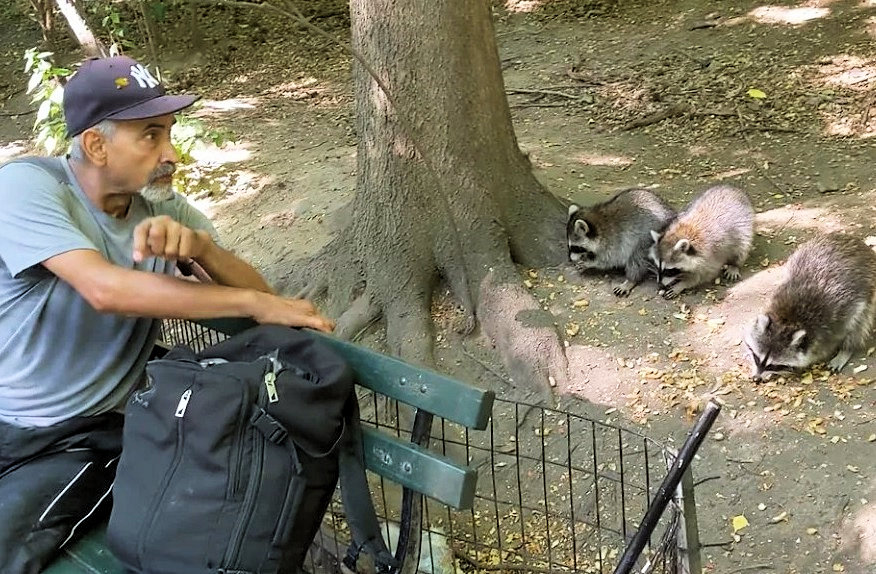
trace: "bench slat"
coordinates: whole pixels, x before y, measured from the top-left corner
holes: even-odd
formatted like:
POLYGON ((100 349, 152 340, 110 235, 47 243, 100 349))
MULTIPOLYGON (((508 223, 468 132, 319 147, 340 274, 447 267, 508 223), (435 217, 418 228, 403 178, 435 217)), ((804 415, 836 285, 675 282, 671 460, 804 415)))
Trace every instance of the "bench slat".
POLYGON ((477 479, 477 472, 473 467, 458 465, 448 458, 413 443, 403 441, 370 427, 364 427, 362 431, 365 463, 368 469, 392 481, 460 510, 469 509, 473 504, 477 479))
POLYGON ((71 547, 65 549, 60 557, 47 568, 43 570, 43 574, 124 574, 125 570, 105 545, 105 525, 91 531, 71 547))
MULTIPOLYGON (((411 365, 399 360, 316 331, 310 332, 331 346, 346 359, 355 373, 359 384, 376 392, 473 429, 483 430, 487 427, 495 396, 493 391, 483 390, 455 380, 428 369, 411 365)), ((198 321, 203 326, 228 334, 234 334, 255 325, 252 321, 240 319, 213 319, 198 321)))

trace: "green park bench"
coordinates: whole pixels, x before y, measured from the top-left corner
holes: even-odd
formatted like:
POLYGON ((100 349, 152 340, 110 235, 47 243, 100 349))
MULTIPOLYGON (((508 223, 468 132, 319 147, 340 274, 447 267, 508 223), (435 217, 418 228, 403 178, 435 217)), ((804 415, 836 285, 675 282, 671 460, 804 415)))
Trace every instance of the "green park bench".
MULTIPOLYGON (((473 505, 478 471, 468 464, 428 449, 433 417, 440 417, 470 429, 482 430, 487 427, 493 407, 494 392, 479 389, 437 373, 327 335, 315 333, 344 357, 352 367, 359 385, 387 398, 409 405, 415 409, 412 426, 403 436, 410 434, 410 441, 381 428, 363 425, 363 442, 366 467, 372 472, 402 487, 400 531, 396 556, 403 564, 402 571, 413 571, 410 567, 418 561, 423 495, 455 509, 470 509, 473 505)), ((105 523, 89 532, 76 543, 63 549, 61 554, 43 573, 48 574, 124 574, 124 570, 104 543, 105 523)), ((230 335, 241 331, 255 324, 245 320, 217 319, 188 324, 192 328, 230 335)))

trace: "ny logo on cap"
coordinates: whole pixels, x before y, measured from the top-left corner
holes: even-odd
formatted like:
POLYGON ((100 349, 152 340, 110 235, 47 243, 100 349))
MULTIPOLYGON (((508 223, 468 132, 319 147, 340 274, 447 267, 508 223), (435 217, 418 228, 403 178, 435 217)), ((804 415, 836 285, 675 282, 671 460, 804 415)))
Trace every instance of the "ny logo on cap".
POLYGON ((159 81, 155 79, 147 69, 141 64, 131 65, 131 75, 138 83, 141 88, 153 88, 159 85, 159 81))

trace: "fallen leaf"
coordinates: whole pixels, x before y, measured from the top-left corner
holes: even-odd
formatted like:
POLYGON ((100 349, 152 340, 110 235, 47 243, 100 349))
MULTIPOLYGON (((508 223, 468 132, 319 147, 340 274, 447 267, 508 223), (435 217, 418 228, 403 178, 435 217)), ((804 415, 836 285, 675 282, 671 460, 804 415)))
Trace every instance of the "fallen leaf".
POLYGON ((739 515, 732 518, 732 525, 734 532, 734 534, 750 525, 747 519, 744 515, 739 515))

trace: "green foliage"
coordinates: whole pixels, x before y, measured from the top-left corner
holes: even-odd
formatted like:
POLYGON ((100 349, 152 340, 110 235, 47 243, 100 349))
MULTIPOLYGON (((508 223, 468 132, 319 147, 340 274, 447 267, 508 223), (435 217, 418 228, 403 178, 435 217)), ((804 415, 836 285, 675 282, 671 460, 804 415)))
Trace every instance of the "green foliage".
POLYGON ((172 135, 173 142, 182 163, 191 163, 193 159, 191 154, 197 146, 209 143, 220 147, 226 142, 231 140, 231 134, 228 130, 209 128, 200 120, 193 117, 180 114, 176 117, 177 121, 173 128, 172 135))
POLYGON ((72 74, 70 69, 55 66, 50 59, 52 52, 38 52, 36 48, 31 48, 25 52, 25 73, 30 75, 27 88, 27 93, 32 95, 32 102, 39 105, 33 129, 36 135, 36 145, 46 150, 49 154, 53 154, 61 150, 65 144, 66 130, 62 111, 63 88, 60 81, 72 74))
POLYGON ((101 21, 101 27, 108 37, 110 46, 110 54, 115 55, 131 49, 136 48, 136 44, 132 41, 128 22, 122 19, 122 15, 119 9, 119 5, 114 3, 93 2, 89 4, 89 11, 93 13, 97 16, 102 16, 101 21))

